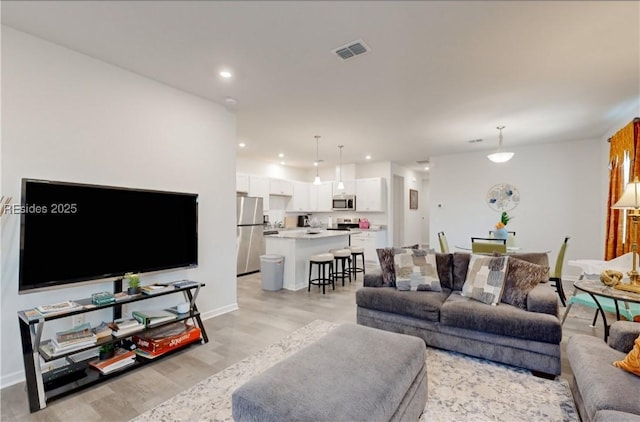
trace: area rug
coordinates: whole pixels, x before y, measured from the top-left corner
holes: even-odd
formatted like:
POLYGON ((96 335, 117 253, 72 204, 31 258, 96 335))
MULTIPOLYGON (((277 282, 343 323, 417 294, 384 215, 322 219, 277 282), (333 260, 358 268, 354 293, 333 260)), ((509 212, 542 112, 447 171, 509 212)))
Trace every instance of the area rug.
MULTIPOLYGON (((428 402, 420 421, 532 421, 536 420, 555 421, 579 421, 567 382, 563 379, 549 380, 533 377, 529 371, 462 355, 457 353, 427 348, 428 402)), ((231 394, 238 386, 321 337, 338 325, 333 323, 317 320, 293 332, 282 340, 213 375, 156 407, 135 418, 134 422, 153 421, 232 421, 231 410, 231 394)))

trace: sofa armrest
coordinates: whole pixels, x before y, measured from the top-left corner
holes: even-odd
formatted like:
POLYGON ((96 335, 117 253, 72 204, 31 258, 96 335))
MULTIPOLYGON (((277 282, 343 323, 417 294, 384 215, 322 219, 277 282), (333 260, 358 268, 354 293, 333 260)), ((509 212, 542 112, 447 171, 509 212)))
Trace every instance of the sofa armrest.
POLYGON ((383 287, 383 279, 381 270, 375 269, 367 272, 364 277, 363 283, 363 287, 383 287))
POLYGON ((635 322, 625 321, 616 321, 611 325, 608 340, 608 345, 617 350, 624 353, 628 353, 633 348, 635 339, 640 335, 640 324, 635 322))
POLYGON ((558 317, 559 315, 558 304, 558 300, 555 292, 550 288, 548 284, 538 284, 534 289, 530 291, 527 297, 527 311, 548 314, 558 317))

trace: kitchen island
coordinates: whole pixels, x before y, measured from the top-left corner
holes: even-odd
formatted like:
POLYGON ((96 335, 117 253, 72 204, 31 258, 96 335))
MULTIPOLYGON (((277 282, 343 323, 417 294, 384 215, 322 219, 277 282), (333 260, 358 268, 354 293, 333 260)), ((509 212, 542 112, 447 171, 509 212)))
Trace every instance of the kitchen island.
POLYGON ((356 231, 309 230, 281 231, 274 235, 265 236, 266 254, 276 254, 284 256, 284 267, 283 288, 289 290, 299 290, 307 288, 309 275, 309 259, 311 255, 329 252, 330 249, 343 248, 350 244, 350 234, 360 233, 356 231))

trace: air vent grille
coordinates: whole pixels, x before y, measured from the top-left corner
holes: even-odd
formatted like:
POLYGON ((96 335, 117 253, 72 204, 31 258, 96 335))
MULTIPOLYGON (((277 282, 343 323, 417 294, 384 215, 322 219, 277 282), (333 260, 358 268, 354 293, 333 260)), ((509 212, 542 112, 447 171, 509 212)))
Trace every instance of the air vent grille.
POLYGON ((332 51, 337 55, 344 60, 346 60, 365 53, 369 52, 370 48, 361 40, 356 40, 338 48, 332 51))

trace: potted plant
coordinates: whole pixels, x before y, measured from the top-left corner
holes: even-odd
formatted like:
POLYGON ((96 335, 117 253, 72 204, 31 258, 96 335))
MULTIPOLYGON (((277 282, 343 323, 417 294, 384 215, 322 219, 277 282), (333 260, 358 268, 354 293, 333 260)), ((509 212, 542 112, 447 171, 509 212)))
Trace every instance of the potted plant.
POLYGON ((103 345, 99 348, 99 360, 103 360, 108 359, 114 356, 115 352, 115 347, 114 343, 111 343, 103 345))
POLYGON ((139 274, 127 273, 124 276, 124 280, 127 281, 128 285, 127 293, 130 295, 134 295, 138 293, 139 292, 140 282, 140 278, 139 274))
POLYGON ((502 212, 500 221, 495 225, 496 229, 494 233, 494 237, 498 239, 508 239, 508 232, 506 226, 513 217, 509 216, 506 211, 502 212))

